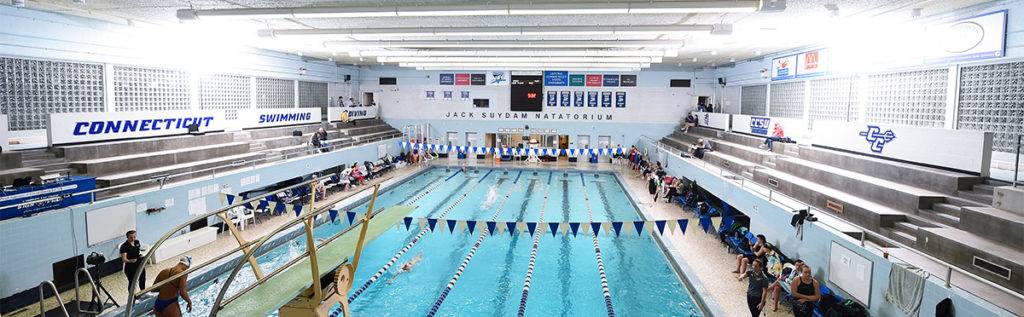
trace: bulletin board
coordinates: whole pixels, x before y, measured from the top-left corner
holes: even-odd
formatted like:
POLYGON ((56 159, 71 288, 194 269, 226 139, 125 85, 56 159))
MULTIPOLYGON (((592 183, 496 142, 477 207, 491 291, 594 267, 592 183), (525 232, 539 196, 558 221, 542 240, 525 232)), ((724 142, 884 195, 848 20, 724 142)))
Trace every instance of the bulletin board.
POLYGON ((862 304, 865 308, 869 307, 872 282, 873 262, 836 242, 837 241, 831 241, 828 277, 828 281, 832 284, 851 296, 856 301, 862 304))
POLYGON ((134 201, 124 203, 105 207, 86 212, 87 237, 89 246, 91 246, 117 238, 123 237, 127 231, 136 229, 136 213, 134 201))

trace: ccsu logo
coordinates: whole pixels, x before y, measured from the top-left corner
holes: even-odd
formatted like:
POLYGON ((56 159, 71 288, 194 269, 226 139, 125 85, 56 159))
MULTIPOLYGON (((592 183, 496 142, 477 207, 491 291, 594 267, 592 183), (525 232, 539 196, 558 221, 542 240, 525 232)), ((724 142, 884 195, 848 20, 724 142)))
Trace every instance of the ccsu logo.
POLYGON ((706 113, 705 112, 704 118, 705 124, 709 124, 708 123, 710 120, 710 115, 706 113))
POLYGON ((877 153, 881 153, 885 145, 895 139, 895 134, 890 130, 886 130, 883 134, 878 126, 868 126, 867 131, 859 132, 859 135, 865 137, 865 140, 871 143, 871 151, 877 153))
POLYGON ((750 128, 752 133, 759 134, 767 134, 770 124, 771 119, 766 117, 751 117, 750 122, 750 128))

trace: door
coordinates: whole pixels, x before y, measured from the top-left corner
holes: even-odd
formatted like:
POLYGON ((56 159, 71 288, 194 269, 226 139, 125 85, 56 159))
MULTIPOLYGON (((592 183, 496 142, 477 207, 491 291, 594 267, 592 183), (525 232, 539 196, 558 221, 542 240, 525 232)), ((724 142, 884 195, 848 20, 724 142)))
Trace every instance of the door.
POLYGON ((568 135, 559 135, 558 138, 558 148, 561 149, 568 149, 569 137, 568 135))
POLYGON ((477 136, 477 132, 466 132, 466 145, 471 147, 476 146, 478 146, 477 136))
POLYGON ((364 92, 363 95, 361 102, 362 105, 374 105, 376 101, 375 94, 374 92, 364 92))
POLYGON ((458 144, 458 133, 456 132, 447 132, 447 142, 446 144, 450 146, 457 146, 458 144))
POLYGON ((611 137, 609 136, 599 136, 598 139, 598 148, 608 148, 610 147, 611 137))
POLYGON ((493 133, 486 133, 485 136, 485 146, 491 148, 495 147, 495 143, 496 135, 493 133))
POLYGON ((582 149, 586 149, 590 148, 590 136, 588 135, 578 135, 577 140, 577 148, 582 149))

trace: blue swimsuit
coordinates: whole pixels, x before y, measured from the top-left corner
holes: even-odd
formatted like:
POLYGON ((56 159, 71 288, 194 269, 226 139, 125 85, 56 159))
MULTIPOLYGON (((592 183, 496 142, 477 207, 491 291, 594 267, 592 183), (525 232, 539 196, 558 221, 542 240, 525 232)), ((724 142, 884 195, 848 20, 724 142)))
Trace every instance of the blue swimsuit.
POLYGON ((162 300, 158 298, 155 299, 154 306, 154 310, 161 312, 172 304, 177 304, 179 297, 177 294, 178 289, 177 285, 174 285, 175 289, 175 297, 171 299, 166 300, 162 300))

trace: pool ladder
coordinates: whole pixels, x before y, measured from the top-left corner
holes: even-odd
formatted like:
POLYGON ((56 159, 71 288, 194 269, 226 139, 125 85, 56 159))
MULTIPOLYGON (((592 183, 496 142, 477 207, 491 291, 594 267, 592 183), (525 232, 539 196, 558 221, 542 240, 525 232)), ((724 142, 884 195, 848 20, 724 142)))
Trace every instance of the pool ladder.
MULTIPOLYGON (((97 307, 102 307, 102 302, 99 302, 100 296, 97 285, 91 275, 89 271, 84 268, 78 268, 75 272, 75 282, 74 286, 77 312, 77 315, 99 315, 102 311, 84 310, 81 305, 82 303, 79 290, 80 284, 79 276, 84 273, 92 290, 93 296, 90 302, 94 301, 98 303, 97 307)), ((57 300, 58 306, 65 317, 71 317, 65 306, 62 298, 55 285, 52 281, 47 280, 40 283, 38 287, 39 295, 39 299, 40 317, 46 313, 44 302, 45 298, 45 291, 47 287, 53 292, 57 300)))

